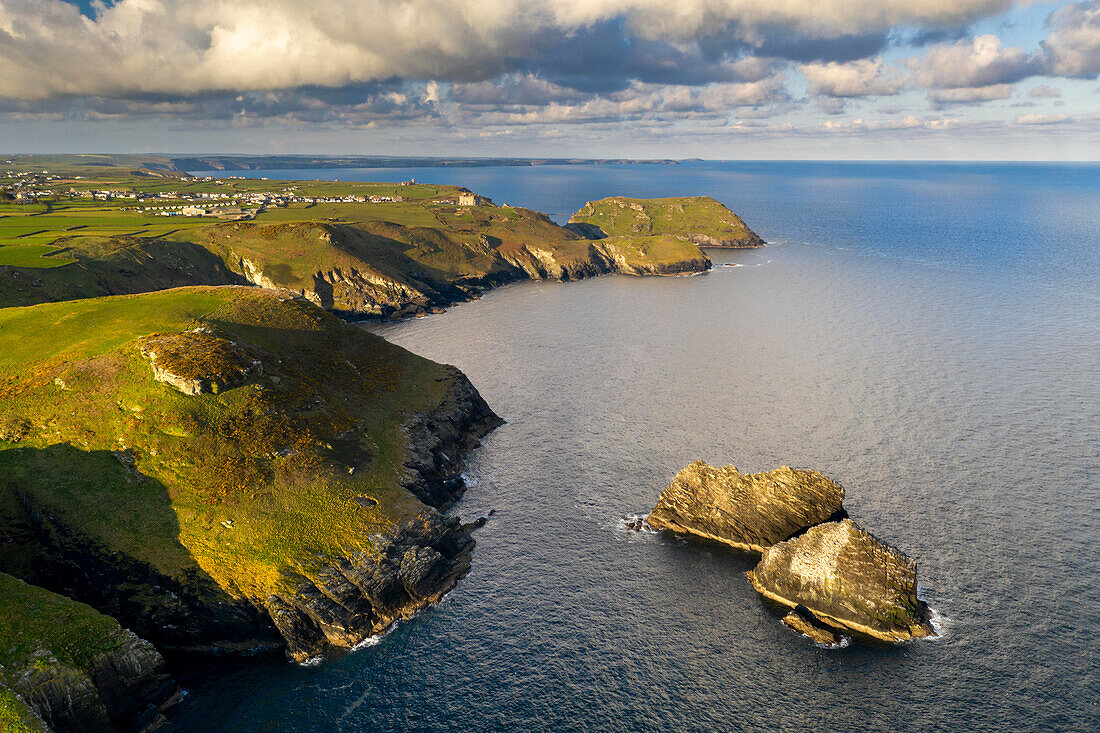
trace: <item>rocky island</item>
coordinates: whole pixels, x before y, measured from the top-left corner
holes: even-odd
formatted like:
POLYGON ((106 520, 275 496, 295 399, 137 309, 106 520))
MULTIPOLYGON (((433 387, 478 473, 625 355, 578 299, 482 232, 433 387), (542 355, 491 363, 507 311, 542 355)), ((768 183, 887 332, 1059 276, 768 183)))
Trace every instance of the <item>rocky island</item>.
MULTIPOLYGON (((816 630, 824 627, 827 633, 854 632, 887 641, 901 641, 934 635, 929 607, 917 597, 917 564, 899 551, 876 539, 857 524, 846 519, 815 526, 799 537, 776 544, 764 551, 760 563, 748 574, 753 587, 766 598, 794 609, 797 617, 816 630)), ((809 636, 812 632, 796 627, 790 614, 784 622, 809 636)))
POLYGON ((782 620, 789 628, 823 644, 838 644, 841 634, 855 634, 886 641, 900 641, 934 635, 929 607, 917 597, 917 563, 874 537, 848 518, 842 505, 845 489, 819 472, 785 467, 768 472, 744 475, 732 466, 719 469, 699 460, 680 471, 662 493, 646 521, 650 527, 720 543, 762 556, 756 568, 748 573, 751 584, 762 596, 791 610, 782 620))
POLYGON ((665 529, 723 543, 736 549, 759 553, 797 533, 840 514, 844 497, 844 489, 819 472, 793 469, 785 466, 769 472, 744 475, 733 466, 718 469, 700 460, 682 469, 660 495, 656 506, 648 516, 648 524, 656 529, 665 529))

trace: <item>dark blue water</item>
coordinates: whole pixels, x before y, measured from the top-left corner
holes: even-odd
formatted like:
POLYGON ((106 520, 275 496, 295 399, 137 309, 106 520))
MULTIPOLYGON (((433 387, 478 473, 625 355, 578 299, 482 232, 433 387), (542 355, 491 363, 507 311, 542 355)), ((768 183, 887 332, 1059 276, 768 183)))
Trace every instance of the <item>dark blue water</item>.
POLYGON ((464 515, 499 510, 477 537, 473 571, 444 602, 369 647, 312 668, 277 663, 205 670, 184 681, 192 692, 175 720, 174 730, 274 731, 477 730, 1096 730, 1100 725, 1100 258, 1100 166, 944 164, 701 163, 676 166, 640 166, 255 172, 254 176, 457 182, 502 201, 548 211, 561 220, 589 199, 618 194, 640 196, 709 194, 727 203, 773 245, 761 250, 710 254, 723 267, 694 278, 640 279, 617 276, 570 284, 528 283, 505 287, 447 313, 378 329, 389 338, 425 356, 459 365, 508 423, 491 436, 469 463, 471 489, 455 510, 464 515), (743 578, 752 560, 712 547, 624 531, 621 517, 645 512, 677 469, 697 458, 754 471, 786 464, 820 469, 846 486, 852 517, 918 559, 924 594, 939 614, 940 639, 895 646, 860 643, 824 650, 784 629, 743 578))

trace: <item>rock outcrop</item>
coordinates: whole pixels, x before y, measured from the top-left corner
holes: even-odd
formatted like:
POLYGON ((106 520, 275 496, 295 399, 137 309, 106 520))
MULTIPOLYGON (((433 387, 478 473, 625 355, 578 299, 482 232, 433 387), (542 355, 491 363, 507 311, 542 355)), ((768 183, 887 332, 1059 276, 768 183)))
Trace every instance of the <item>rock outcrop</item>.
POLYGON ((816 525, 797 538, 776 544, 764 551, 760 563, 748 575, 753 587, 765 597, 790 608, 803 609, 822 625, 846 632, 853 632, 888 641, 898 641, 934 635, 928 606, 917 597, 917 567, 915 562, 899 551, 878 540, 850 519, 816 525))
POLYGON ((840 640, 839 634, 816 619, 804 606, 798 605, 782 619, 783 624, 792 630, 803 635, 820 644, 829 645, 837 645, 840 640))
POLYGON ((209 393, 218 393, 241 385, 262 372, 262 363, 246 354, 236 343, 213 334, 209 329, 201 328, 185 332, 153 334, 137 342, 142 355, 150 361, 156 380, 174 387, 185 394, 193 396, 209 393))
POLYGON ((428 506, 443 509, 451 505, 465 492, 466 486, 461 474, 464 455, 480 445, 480 439, 505 422, 494 413, 466 377, 457 368, 449 367, 451 386, 435 410, 416 415, 403 429, 410 441, 401 485, 428 506))
POLYGON ((817 471, 793 469, 785 467, 759 474, 742 474, 734 467, 716 468, 698 460, 680 471, 660 496, 657 505, 647 518, 650 526, 721 542, 740 550, 760 552, 842 512, 844 489, 817 471))
POLYGON ((323 654, 333 647, 350 648, 438 601, 468 572, 474 540, 456 519, 431 511, 408 521, 379 543, 374 550, 339 559, 300 583, 291 593, 272 595, 261 603, 287 643, 287 654, 292 660, 301 661, 323 654))

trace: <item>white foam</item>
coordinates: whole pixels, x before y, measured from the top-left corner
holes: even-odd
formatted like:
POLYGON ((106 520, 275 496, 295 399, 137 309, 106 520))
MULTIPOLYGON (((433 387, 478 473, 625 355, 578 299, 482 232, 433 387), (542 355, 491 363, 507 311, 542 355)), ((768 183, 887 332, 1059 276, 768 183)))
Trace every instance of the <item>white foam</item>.
POLYGON ((377 645, 380 643, 384 635, 389 632, 388 631, 380 635, 373 635, 367 637, 352 647, 350 651, 355 651, 377 645))
POLYGON ((633 514, 627 515, 616 520, 610 524, 610 528, 619 533, 629 537, 633 537, 649 535, 656 535, 660 532, 653 528, 647 523, 648 513, 643 514, 633 514), (632 525, 638 522, 640 519, 642 523, 640 529, 634 529, 632 525))
POLYGON ((834 644, 822 644, 814 641, 814 645, 819 648, 831 650, 837 650, 845 648, 849 646, 851 642, 851 637, 841 635, 838 642, 834 644))
POLYGON ((942 614, 941 611, 930 603, 924 588, 918 582, 917 589, 917 597, 928 606, 931 615, 929 621, 934 631, 934 635, 930 637, 923 637, 927 641, 938 641, 944 638, 947 630, 951 624, 951 619, 942 614))

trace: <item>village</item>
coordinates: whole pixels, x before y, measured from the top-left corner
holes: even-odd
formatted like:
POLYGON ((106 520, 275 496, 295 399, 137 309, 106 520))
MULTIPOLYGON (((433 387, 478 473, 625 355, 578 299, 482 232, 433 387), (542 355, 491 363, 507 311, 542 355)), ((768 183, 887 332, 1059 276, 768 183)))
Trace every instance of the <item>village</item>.
MULTIPOLYGON (((297 192, 298 186, 289 186, 278 192, 266 191, 196 192, 162 191, 137 191, 130 189, 81 189, 71 185, 65 192, 49 184, 61 181, 81 180, 82 176, 58 176, 44 170, 39 173, 9 171, 5 171, 5 177, 13 181, 5 186, 17 203, 36 203, 57 199, 63 196, 73 199, 90 199, 96 201, 116 201, 136 204, 124 208, 158 216, 211 217, 229 219, 250 219, 270 208, 282 208, 294 204, 342 203, 401 203, 407 199, 399 195, 347 195, 333 196, 303 195, 297 192)), ((478 206, 492 203, 491 199, 464 191, 456 199, 438 200, 437 203, 465 206, 478 206)), ((192 180, 222 186, 232 185, 218 178, 205 176, 192 180)), ((415 184, 415 179, 398 183, 398 187, 415 184)), ((244 180, 232 175, 234 180, 244 180)))

